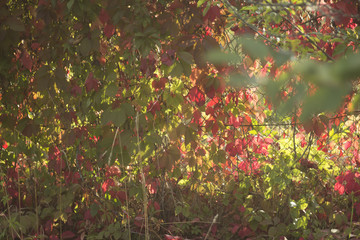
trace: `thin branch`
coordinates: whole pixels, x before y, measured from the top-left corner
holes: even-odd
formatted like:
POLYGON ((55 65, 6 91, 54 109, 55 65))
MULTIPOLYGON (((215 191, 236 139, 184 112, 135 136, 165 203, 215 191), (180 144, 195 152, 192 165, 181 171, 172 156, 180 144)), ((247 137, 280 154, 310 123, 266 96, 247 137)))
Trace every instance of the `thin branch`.
POLYGON ((238 20, 239 20, 248 27, 256 33, 270 44, 275 47, 279 47, 277 44, 273 43, 270 39, 260 32, 258 30, 255 26, 247 22, 241 15, 237 13, 238 9, 232 5, 230 4, 228 0, 222 0, 223 4, 229 9, 231 10, 238 20))
POLYGON ((209 235, 213 225, 216 221, 218 217, 218 214, 216 214, 215 217, 214 217, 212 222, 204 239, 205 240, 207 239, 209 235))
POLYGON ((148 209, 148 198, 146 188, 146 182, 143 168, 143 164, 142 159, 140 155, 141 151, 140 146, 139 125, 139 112, 137 112, 136 119, 135 118, 136 124, 137 146, 138 148, 138 162, 140 170, 141 178, 142 189, 143 195, 143 209, 144 213, 145 229, 145 240, 150 240, 149 228, 148 209))
POLYGON ((326 56, 328 60, 333 61, 335 60, 328 54, 319 46, 312 40, 308 34, 300 30, 299 27, 292 23, 289 19, 284 17, 285 21, 286 21, 294 28, 303 36, 314 46, 326 56))

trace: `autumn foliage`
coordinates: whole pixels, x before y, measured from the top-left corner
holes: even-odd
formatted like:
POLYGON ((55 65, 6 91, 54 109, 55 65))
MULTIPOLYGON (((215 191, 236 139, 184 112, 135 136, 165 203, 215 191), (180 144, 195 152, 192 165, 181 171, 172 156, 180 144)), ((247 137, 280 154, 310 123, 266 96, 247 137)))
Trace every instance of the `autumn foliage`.
POLYGON ((258 239, 342 239, 359 237, 360 201, 359 93, 360 59, 358 52, 360 28, 359 2, 349 0, 302 1, 182 0, 32 0, 22 1, 16 0, 0 2, 0 148, 0 239, 258 239))

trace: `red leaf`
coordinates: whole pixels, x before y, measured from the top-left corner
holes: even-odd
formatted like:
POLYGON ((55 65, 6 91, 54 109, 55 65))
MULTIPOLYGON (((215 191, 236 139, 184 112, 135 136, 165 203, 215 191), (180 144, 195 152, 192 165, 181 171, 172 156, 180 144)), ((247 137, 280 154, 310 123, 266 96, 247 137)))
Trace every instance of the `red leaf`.
POLYGON ((227 151, 229 155, 233 157, 236 156, 237 152, 238 153, 236 146, 235 146, 234 142, 230 142, 232 143, 228 143, 225 149, 226 153, 227 151))
POLYGON ((325 130, 325 127, 317 118, 314 122, 313 120, 313 126, 314 132, 319 138, 321 135, 325 130))
POLYGON ((175 57, 175 51, 173 50, 167 50, 165 54, 164 52, 161 56, 161 59, 162 63, 168 66, 169 66, 173 65, 175 57))
POLYGON ((178 236, 174 236, 166 234, 165 236, 165 240, 182 240, 182 238, 178 236))
POLYGON ((36 51, 39 50, 40 50, 40 44, 36 42, 32 43, 31 46, 32 50, 36 51))
POLYGON ((84 215, 84 219, 87 220, 92 220, 93 218, 91 215, 90 209, 89 209, 85 211, 84 215))
POLYGON ((150 111, 154 116, 156 113, 156 112, 161 110, 161 107, 159 101, 154 101, 156 102, 151 101, 151 103, 150 101, 147 107, 147 111, 150 111))
POLYGON ((243 238, 247 237, 253 234, 253 232, 248 227, 244 227, 238 232, 238 237, 239 235, 242 239, 243 238))
POLYGON ((196 110, 193 114, 193 122, 198 123, 196 124, 201 125, 202 122, 201 113, 199 110, 196 110))
POLYGON ((60 172, 66 168, 66 164, 64 160, 62 159, 62 155, 60 151, 57 147, 51 147, 48 154, 49 161, 48 164, 48 168, 54 170, 55 172, 59 174, 60 172))
POLYGON ((107 192, 107 191, 110 187, 115 185, 115 183, 113 179, 108 179, 104 181, 102 185, 102 188, 103 192, 107 192))
POLYGON ((341 184, 337 182, 336 184, 335 182, 334 190, 339 192, 340 195, 343 195, 345 191, 345 187, 341 184))
POLYGON ((118 191, 116 195, 117 199, 121 201, 123 203, 125 203, 126 199, 126 193, 123 191, 118 191))
POLYGON ((104 35, 109 38, 114 35, 115 31, 115 29, 114 25, 113 25, 109 23, 107 23, 104 28, 104 35))
POLYGON ((76 96, 81 94, 82 90, 79 86, 75 85, 76 86, 73 86, 70 92, 72 96, 76 97, 76 96))
POLYGON ((49 238, 49 240, 59 240, 58 236, 54 235, 51 235, 49 238))
POLYGON ((219 127, 217 122, 215 122, 212 127, 212 133, 215 137, 216 136, 218 131, 219 127))
POLYGON ((238 230, 240 227, 240 225, 238 224, 236 224, 232 227, 231 232, 233 234, 235 234, 238 230))
POLYGON ((338 25, 342 25, 347 26, 350 21, 350 17, 346 17, 350 15, 354 15, 358 14, 356 4, 355 6, 355 1, 351 0, 341 0, 331 4, 329 5, 338 11, 332 16, 335 17, 335 23, 338 25))
POLYGON ((33 65, 32 60, 30 56, 27 51, 24 51, 21 58, 21 62, 24 67, 30 71, 31 71, 32 65, 33 65))
POLYGON ((253 161, 251 164, 249 161, 242 161, 238 166, 239 169, 243 171, 247 174, 257 174, 259 171, 260 165, 257 161, 253 161))
POLYGON ((153 205, 155 209, 155 210, 159 211, 160 210, 160 206, 158 202, 156 200, 153 205))
POLYGON ((352 143, 350 139, 349 141, 345 142, 343 146, 344 150, 346 150, 351 147, 352 143))
POLYGON ((152 87, 156 90, 164 89, 165 87, 166 81, 167 83, 167 78, 162 78, 158 80, 154 80, 152 83, 152 87))
POLYGON ((354 204, 354 208, 356 209, 356 213, 359 217, 360 215, 360 202, 358 202, 354 204))
POLYGON ((119 168, 116 166, 109 166, 111 167, 106 167, 106 171, 105 175, 107 178, 115 176, 120 176, 120 172, 121 173, 119 168))
POLYGON ((306 159, 300 159, 299 161, 301 166, 306 167, 304 168, 310 169, 308 168, 318 169, 318 167, 316 163, 308 160, 306 159))
POLYGON ((142 227, 144 222, 144 218, 140 215, 139 215, 137 216, 136 216, 134 220, 134 224, 138 227, 142 227))
POLYGON ((62 238, 65 239, 69 239, 75 237, 75 234, 73 232, 69 231, 66 231, 62 233, 62 238))
POLYGON ((110 19, 110 18, 106 10, 105 9, 101 9, 99 16, 99 19, 103 25, 104 24, 107 23, 110 19))
POLYGON ((265 143, 270 144, 271 144, 275 141, 271 138, 266 138, 264 139, 265 143))
POLYGON ((213 22, 216 18, 220 17, 220 8, 217 6, 211 6, 208 11, 204 17, 204 20, 210 20, 208 21, 213 22))
POLYGON ((74 184, 78 184, 80 179, 81 179, 79 172, 77 172, 65 171, 64 174, 64 178, 66 182, 66 184, 70 184, 70 183, 74 184))
POLYGON ((46 234, 50 234, 52 232, 53 228, 53 220, 49 220, 44 224, 43 228, 44 226, 44 230, 46 234))
POLYGON ((196 103, 199 107, 203 106, 205 103, 205 96, 203 92, 197 87, 194 87, 189 91, 188 96, 189 100, 196 103))
POLYGON ((86 91, 89 92, 92 90, 93 90, 97 91, 99 87, 99 81, 95 78, 94 77, 92 72, 90 72, 85 82, 86 91))
POLYGON ((214 115, 215 112, 213 108, 208 106, 206 109, 205 113, 208 115, 211 114, 209 115, 214 115))

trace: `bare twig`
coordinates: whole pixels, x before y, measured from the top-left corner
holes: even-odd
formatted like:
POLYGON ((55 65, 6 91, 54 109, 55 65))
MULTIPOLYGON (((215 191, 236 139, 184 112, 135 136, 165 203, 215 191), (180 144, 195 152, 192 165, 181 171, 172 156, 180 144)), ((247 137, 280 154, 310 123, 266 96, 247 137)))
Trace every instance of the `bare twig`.
POLYGON ((214 217, 212 222, 204 239, 205 240, 207 239, 209 235, 213 225, 216 221, 218 217, 218 214, 216 214, 215 217, 214 217))
POLYGON ((137 136, 138 156, 138 162, 140 170, 141 178, 142 189, 143 195, 143 209, 144 213, 145 229, 145 240, 150 240, 149 230, 148 211, 148 198, 146 188, 146 184, 145 177, 143 169, 143 164, 142 159, 140 155, 140 150, 141 152, 140 145, 139 126, 139 112, 137 112, 136 119, 136 126, 137 136))
MULTIPOLYGON (((128 190, 126 180, 124 181, 125 189, 125 193, 126 211, 127 211, 126 215, 126 219, 128 227, 128 239, 131 240, 131 232, 130 217, 128 214, 129 212, 129 201, 128 190)), ((123 155, 122 146, 122 142, 120 134, 119 134, 118 138, 119 136, 120 151, 121 161, 122 167, 126 167, 124 165, 123 155)))
POLYGON ((255 26, 249 23, 239 14, 237 12, 238 9, 232 5, 230 4, 228 0, 222 0, 223 4, 229 9, 231 10, 238 20, 239 20, 245 25, 250 28, 250 29, 256 33, 270 44, 275 47, 279 47, 279 46, 272 42, 270 39, 260 32, 258 30, 255 26))
POLYGON ((326 56, 328 60, 333 61, 335 60, 328 54, 317 44, 312 40, 308 34, 300 30, 299 27, 292 23, 288 18, 283 18, 294 28, 303 36, 314 46, 326 56))

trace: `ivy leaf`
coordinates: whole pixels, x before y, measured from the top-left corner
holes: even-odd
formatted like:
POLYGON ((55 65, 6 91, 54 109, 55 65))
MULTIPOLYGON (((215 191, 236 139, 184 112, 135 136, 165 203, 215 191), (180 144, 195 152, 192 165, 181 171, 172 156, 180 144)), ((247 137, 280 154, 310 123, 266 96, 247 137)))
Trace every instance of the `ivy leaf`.
POLYGON ((99 14, 99 19, 103 25, 104 24, 106 23, 110 20, 110 16, 109 15, 105 9, 101 9, 101 10, 99 14))
POLYGON ((197 7, 201 7, 207 0, 199 0, 197 3, 197 7))
POLYGON ((75 237, 76 235, 71 231, 66 231, 62 233, 62 238, 65 239, 70 239, 75 237))
POLYGON ((97 214, 99 210, 99 208, 98 204, 94 204, 96 203, 92 204, 91 203, 90 209, 90 213, 92 217, 95 217, 97 214))
POLYGON ((26 51, 24 51, 21 58, 21 61, 24 67, 30 71, 31 71, 33 63, 32 64, 32 60, 28 52, 26 51))
POLYGON ((181 51, 183 52, 178 52, 177 54, 179 58, 180 58, 187 63, 191 65, 194 61, 194 59, 192 55, 188 52, 187 52, 181 51))
POLYGON ((66 78, 66 72, 63 68, 59 67, 54 71, 55 78, 55 82, 57 87, 65 91, 66 90, 68 89, 66 78))
POLYGON ((169 74, 174 77, 180 77, 183 73, 183 68, 180 62, 176 62, 171 66, 171 70, 169 74))
POLYGON ((104 28, 104 34, 107 38, 111 38, 111 36, 113 36, 115 32, 115 26, 113 24, 107 23, 104 28))
POLYGON ((117 93, 119 88, 117 84, 113 83, 107 86, 105 91, 105 95, 109 97, 115 97, 117 93))
POLYGON ((81 42, 79 48, 80 53, 84 56, 88 56, 91 50, 92 46, 91 40, 88 38, 84 38, 81 42))
POLYGON ((92 90, 93 90, 97 91, 99 87, 99 81, 95 78, 94 77, 92 72, 90 72, 85 82, 86 91, 89 92, 92 90))
POLYGON ((127 118, 126 113, 122 108, 117 108, 119 109, 111 110, 107 110, 103 113, 102 120, 102 124, 105 125, 109 123, 109 122, 113 123, 116 127, 121 127, 125 122, 127 118))
POLYGON ((45 65, 40 68, 39 68, 35 74, 35 81, 36 87, 38 91, 43 91, 48 90, 51 84, 51 78, 50 71, 50 67, 46 65, 45 65))
POLYGON ((195 102, 199 107, 203 106, 205 103, 205 96, 203 92, 196 86, 189 91, 188 96, 188 97, 191 102, 195 102))
POLYGON ((204 20, 210 20, 208 21, 212 22, 216 19, 220 17, 220 8, 217 6, 211 6, 206 13, 204 17, 204 20))
POLYGON ((135 116, 135 111, 132 105, 126 102, 121 104, 121 110, 122 108, 125 112, 127 117, 130 117, 135 116))

